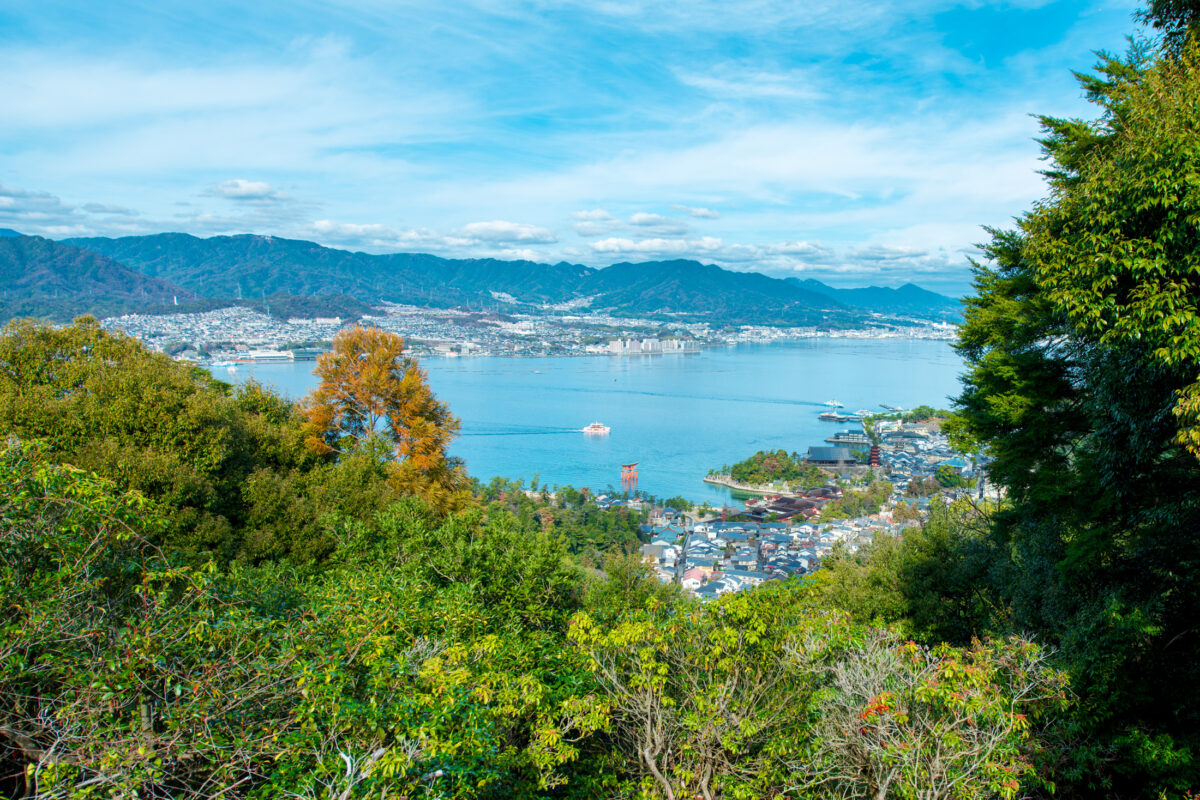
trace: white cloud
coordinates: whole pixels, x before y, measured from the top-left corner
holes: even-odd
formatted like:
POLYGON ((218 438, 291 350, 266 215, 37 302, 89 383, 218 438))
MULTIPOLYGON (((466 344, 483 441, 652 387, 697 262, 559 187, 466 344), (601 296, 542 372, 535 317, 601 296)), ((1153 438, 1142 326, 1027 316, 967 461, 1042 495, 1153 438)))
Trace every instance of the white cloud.
POLYGON ((552 256, 527 248, 507 246, 524 243, 533 244, 552 243, 556 241, 550 231, 532 226, 500 221, 469 224, 460 229, 446 233, 424 228, 398 229, 380 223, 349 223, 323 219, 310 223, 307 233, 323 243, 364 249, 373 252, 424 251, 452 257, 487 257, 541 261, 554 260, 552 256))
POLYGON ((13 228, 24 234, 63 237, 87 235, 93 232, 86 215, 74 206, 63 202, 61 198, 48 192, 30 191, 0 184, 0 227, 13 228))
POLYGON ((639 212, 630 215, 629 224, 639 227, 651 229, 651 232, 660 236, 681 236, 688 232, 689 228, 685 223, 653 213, 639 212))
POLYGON ((553 243, 558 240, 550 230, 535 225, 499 220, 469 223, 461 228, 461 233, 467 238, 482 242, 553 243))
POLYGON ((768 245, 763 249, 770 254, 794 256, 810 259, 830 260, 834 254, 830 248, 820 244, 803 241, 791 241, 768 245))
POLYGON ((853 250, 848 254, 850 258, 860 261, 884 263, 903 261, 911 261, 923 258, 929 254, 926 250, 914 248, 877 245, 872 245, 853 250))
POLYGON ((673 210, 684 212, 695 218, 710 219, 717 219, 721 216, 719 212, 708 208, 700 207, 692 207, 679 204, 672 205, 673 210))
POLYGON ((614 219, 613 216, 606 211, 601 209, 594 209, 592 210, 573 211, 571 215, 575 220, 597 222, 610 221, 614 219))
POLYGON ((509 260, 521 260, 538 262, 547 260, 543 256, 536 251, 526 248, 518 249, 508 248, 498 251, 495 255, 496 257, 509 260))
POLYGON ((373 238, 398 238, 399 234, 392 228, 379 224, 367 224, 339 223, 329 220, 318 220, 312 223, 312 230, 319 235, 348 239, 373 238))
POLYGON ((268 183, 259 181, 251 181, 243 179, 231 179, 215 185, 208 192, 213 195, 236 201, 253 202, 275 202, 289 199, 278 191, 268 183))
POLYGON ((652 213, 639 212, 633 214, 629 219, 630 224, 641 226, 653 226, 671 222, 668 218, 652 213))
POLYGON ((618 237, 613 237, 590 243, 592 250, 597 253, 614 254, 628 254, 661 255, 665 254, 680 255, 692 255, 709 254, 720 251, 724 245, 722 239, 715 237, 705 237, 689 240, 661 238, 652 238, 637 240, 618 237))

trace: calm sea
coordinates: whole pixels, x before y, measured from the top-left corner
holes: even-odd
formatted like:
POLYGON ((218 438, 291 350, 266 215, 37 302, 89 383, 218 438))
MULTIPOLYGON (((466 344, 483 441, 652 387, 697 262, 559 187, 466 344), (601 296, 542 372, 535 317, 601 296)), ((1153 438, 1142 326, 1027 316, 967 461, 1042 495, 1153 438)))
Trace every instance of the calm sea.
MULTIPOLYGON (((437 396, 448 403, 463 425, 451 452, 465 460, 469 473, 485 482, 495 476, 598 489, 620 485, 622 463, 638 462, 639 487, 661 497, 678 495, 719 505, 729 499, 728 491, 701 482, 707 471, 768 448, 803 452, 838 430, 857 426, 817 420, 828 399, 843 402, 847 411, 879 408, 881 403, 909 408, 922 404, 944 407, 957 391, 962 362, 945 341, 816 339, 792 343, 736 346, 689 354, 631 357, 493 358, 423 359, 422 365, 437 396), (612 428, 608 437, 586 437, 579 429, 597 420, 612 428)), ((233 376, 218 368, 218 378, 242 380, 253 377, 296 399, 314 387, 313 362, 240 366, 233 376)))

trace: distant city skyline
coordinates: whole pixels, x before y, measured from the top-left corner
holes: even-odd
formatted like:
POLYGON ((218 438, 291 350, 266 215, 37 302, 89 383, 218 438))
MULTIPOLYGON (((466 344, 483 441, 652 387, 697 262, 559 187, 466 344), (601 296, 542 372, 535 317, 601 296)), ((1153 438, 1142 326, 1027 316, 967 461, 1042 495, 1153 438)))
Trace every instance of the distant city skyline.
POLYGON ((1130 2, 896 0, 828 3, 607 0, 449 3, 296 0, 288 3, 46 2, 26 7, 0 2, 0 68, 8 78, 0 108, 0 226, 54 238, 181 231, 198 235, 254 233, 312 240, 337 248, 588 264, 684 258, 783 277, 815 278, 835 286, 896 285, 910 281, 943 293, 962 294, 969 286, 968 258, 987 225, 1002 227, 1043 195, 1035 114, 1091 116, 1071 73, 1091 69, 1097 50, 1121 51, 1136 27, 1130 2))

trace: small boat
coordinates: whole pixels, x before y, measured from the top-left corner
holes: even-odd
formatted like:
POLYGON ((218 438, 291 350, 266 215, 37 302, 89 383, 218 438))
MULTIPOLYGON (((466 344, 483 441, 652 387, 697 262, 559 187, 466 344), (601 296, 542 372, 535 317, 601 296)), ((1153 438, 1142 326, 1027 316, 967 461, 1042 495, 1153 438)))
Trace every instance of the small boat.
POLYGON ((866 409, 860 409, 855 412, 855 415, 863 417, 870 416, 872 412, 866 409))
POLYGON ((824 405, 836 408, 841 408, 844 404, 835 400, 829 400, 824 403, 824 405))
POLYGON ((237 372, 237 365, 231 364, 226 368, 228 373, 233 374, 237 372))
POLYGON ((598 422, 595 422, 581 429, 587 435, 601 436, 610 434, 610 429, 609 427, 598 422))

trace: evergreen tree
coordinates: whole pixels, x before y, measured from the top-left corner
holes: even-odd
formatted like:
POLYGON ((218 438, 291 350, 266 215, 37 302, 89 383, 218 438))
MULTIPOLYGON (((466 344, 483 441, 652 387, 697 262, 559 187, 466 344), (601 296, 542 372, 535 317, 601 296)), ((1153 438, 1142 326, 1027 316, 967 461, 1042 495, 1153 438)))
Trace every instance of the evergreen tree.
MULTIPOLYGON (((1094 121, 1043 118, 1051 195, 1007 231, 993 231, 958 345, 969 366, 959 404, 965 429, 995 457, 989 474, 1009 491, 1010 507, 995 518, 996 550, 1011 560, 1002 580, 993 582, 994 626, 1036 631, 1059 647, 1081 699, 1074 722, 1072 787, 1083 793, 1102 791, 1130 797, 1182 791, 1200 782, 1200 710, 1179 689, 1200 683, 1200 491, 1200 237, 1195 224, 1200 207, 1200 62, 1195 45, 1179 44, 1176 54, 1154 61, 1143 43, 1121 59, 1103 56, 1097 75, 1081 78, 1086 92, 1101 112, 1094 121)), ((1187 29, 1183 3, 1155 3, 1147 13, 1170 37, 1187 29)))

